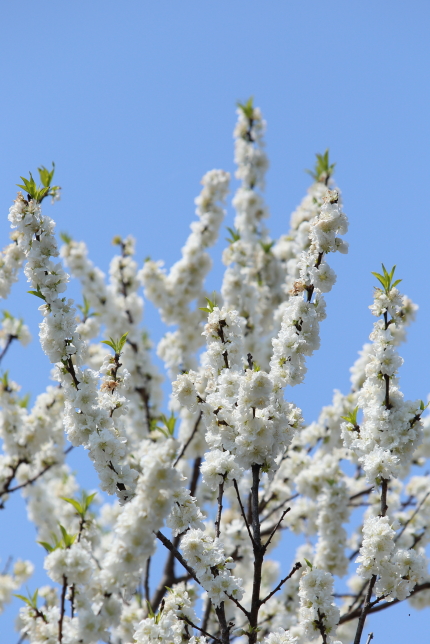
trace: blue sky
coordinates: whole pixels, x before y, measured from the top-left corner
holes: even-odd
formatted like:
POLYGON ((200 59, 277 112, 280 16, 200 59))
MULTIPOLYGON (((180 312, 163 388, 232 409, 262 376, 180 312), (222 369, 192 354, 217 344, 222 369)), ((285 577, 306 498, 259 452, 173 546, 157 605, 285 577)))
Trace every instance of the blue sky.
MULTIPOLYGON (((330 403, 333 388, 348 389, 349 368, 371 329, 372 271, 395 263, 404 291, 421 307, 403 351, 402 386, 407 397, 424 398, 430 390, 428 367, 430 357, 428 277, 429 203, 429 52, 430 5, 424 1, 318 1, 192 0, 62 1, 28 0, 3 4, 0 13, 1 124, 0 193, 2 246, 8 241, 7 211, 14 197, 19 176, 54 160, 63 194, 61 203, 46 207, 60 229, 87 241, 93 261, 106 271, 112 251, 111 237, 130 233, 138 237, 137 258, 163 258, 168 266, 178 259, 192 219, 201 176, 214 167, 234 171, 232 138, 236 101, 253 95, 268 121, 267 150, 271 164, 266 187, 273 237, 287 231, 290 213, 303 196, 310 178, 302 171, 313 164, 314 153, 330 148, 350 225, 350 255, 332 258, 339 279, 328 299, 328 318, 322 326, 322 349, 310 360, 307 381, 288 395, 302 407, 307 420, 314 419, 322 405, 330 403)), ((38 306, 22 279, 6 306, 13 314, 25 317, 36 340, 25 351, 15 347, 7 363, 11 376, 34 395, 44 388, 50 368, 37 343, 38 306)), ((32 545, 33 532, 26 527, 22 502, 14 498, 0 517, 0 555, 4 562, 8 555, 37 557, 37 580, 42 580, 40 549, 32 545)), ((428 620, 428 612, 413 615, 406 605, 377 615, 373 623, 376 644, 418 641, 428 620)), ((147 305, 145 323, 156 341, 164 331, 151 305, 147 305)), ((85 485, 96 483, 83 454, 72 461, 85 485)), ((1 618, 4 641, 14 643, 11 610, 1 618)), ((222 241, 208 286, 217 289, 222 275, 219 259, 222 241)), ((229 226, 233 215, 229 206, 229 226)))

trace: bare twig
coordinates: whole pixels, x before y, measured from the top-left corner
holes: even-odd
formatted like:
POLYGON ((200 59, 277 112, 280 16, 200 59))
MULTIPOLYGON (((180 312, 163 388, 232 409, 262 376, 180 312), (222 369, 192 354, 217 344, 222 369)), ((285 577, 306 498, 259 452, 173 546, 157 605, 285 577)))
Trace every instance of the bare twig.
POLYGON ((196 582, 201 585, 197 577, 195 570, 189 565, 181 554, 168 538, 159 531, 155 533, 156 536, 167 549, 168 549, 187 571, 196 582))
POLYGON ((194 437, 198 429, 202 416, 202 412, 201 410, 197 418, 193 429, 188 439, 184 445, 183 445, 181 450, 179 454, 173 464, 174 468, 175 467, 184 454, 189 445, 194 437))
POLYGON ((145 594, 145 598, 149 603, 150 599, 150 589, 149 585, 150 569, 151 557, 148 557, 146 564, 145 574, 144 587, 145 594))
POLYGON ((203 629, 194 624, 184 615, 180 615, 180 619, 184 621, 193 628, 197 630, 207 637, 211 638, 212 639, 220 644, 222 644, 222 641, 213 635, 210 634, 203 629))
POLYGON ((290 579, 296 571, 300 569, 303 565, 299 562, 296 562, 289 574, 283 579, 282 579, 274 590, 262 600, 260 601, 260 605, 262 605, 268 601, 274 594, 280 590, 284 583, 290 579))
POLYGON ((218 491, 218 498, 217 496, 218 507, 217 514, 215 522, 215 529, 216 537, 220 537, 220 527, 223 505, 224 482, 224 478, 223 477, 222 483, 219 484, 218 491))
POLYGON ((65 599, 67 587, 67 577, 63 574, 63 582, 61 596, 60 611, 60 615, 58 623, 58 638, 59 644, 63 643, 62 642, 63 636, 63 623, 65 611, 65 599))
POLYGON ((11 344, 14 339, 17 339, 17 336, 8 334, 6 342, 2 351, 0 355, 0 364, 1 362, 5 356, 11 344))
POLYGON ((423 498, 415 510, 403 526, 400 532, 395 536, 394 541, 395 542, 400 538, 406 529, 407 527, 417 514, 430 494, 430 492, 427 492, 427 493, 423 498))
POLYGON ((291 509, 289 506, 282 514, 281 518, 279 520, 273 529, 267 541, 264 545, 263 549, 265 553, 273 537, 277 531, 281 524, 285 516, 291 509))
POLYGON ((210 596, 207 596, 202 621, 202 629, 206 629, 208 624, 212 606, 212 603, 209 597, 210 596))
POLYGON ((374 490, 373 486, 371 486, 349 497, 350 502, 351 501, 355 499, 370 493, 374 490))
MULTIPOLYGON (((0 497, 5 494, 9 494, 19 490, 29 485, 31 485, 50 469, 54 466, 60 464, 57 462, 52 462, 44 467, 39 473, 30 479, 23 483, 14 487, 9 489, 5 489, 0 493, 0 497)), ((73 450, 73 445, 71 445, 63 452, 65 456, 73 450)), ((0 505, 0 510, 4 507, 1 503, 0 505)))
POLYGON ((370 644, 370 643, 374 636, 373 637, 373 632, 369 634, 368 637, 366 644, 370 644))
POLYGON ((240 507, 242 515, 243 518, 252 544, 254 544, 254 539, 252 534, 250 528, 246 515, 241 499, 238 487, 237 482, 234 478, 233 481, 233 485, 234 485, 237 497, 240 507))

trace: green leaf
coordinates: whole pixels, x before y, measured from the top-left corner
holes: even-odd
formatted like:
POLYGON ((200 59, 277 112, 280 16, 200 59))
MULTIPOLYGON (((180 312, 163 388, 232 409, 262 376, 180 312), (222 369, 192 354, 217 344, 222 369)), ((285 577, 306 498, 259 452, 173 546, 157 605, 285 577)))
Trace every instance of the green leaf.
POLYGON ((53 161, 52 164, 52 171, 48 171, 44 166, 41 166, 38 170, 40 178, 40 179, 43 185, 44 186, 48 188, 51 186, 52 179, 54 175, 55 169, 55 165, 53 161))
POLYGON ((330 164, 329 159, 329 149, 325 149, 327 150, 322 155, 317 153, 315 165, 313 170, 305 170, 316 182, 327 183, 328 179, 333 175, 336 163, 330 164))
POLYGON ((230 234, 230 238, 226 238, 226 241, 231 244, 235 243, 236 241, 240 240, 240 232, 235 229, 228 227, 226 229, 230 234))
POLYGON ((30 599, 22 595, 18 594, 14 594, 14 596, 20 599, 26 603, 28 605, 33 608, 32 604, 30 599))
POLYGON ((260 244, 262 248, 266 254, 270 253, 271 250, 275 243, 275 241, 271 241, 266 243, 260 240, 260 244))
POLYGON ((38 297, 44 301, 46 302, 46 298, 45 297, 40 290, 39 284, 37 287, 37 290, 32 290, 26 291, 30 294, 32 294, 38 297))
POLYGON ((108 340, 102 341, 100 342, 107 345, 112 348, 115 353, 115 354, 120 355, 125 344, 128 335, 127 331, 118 341, 115 341, 112 337, 108 340))
POLYGON ((70 244, 73 240, 71 236, 70 236, 65 232, 61 232, 60 235, 61 240, 66 244, 70 244))
POLYGON ((309 560, 305 558, 306 559, 304 559, 306 563, 311 570, 313 569, 313 565, 309 560))
POLYGON ((341 416, 341 418, 355 427, 357 427, 357 416, 359 408, 357 405, 354 410, 348 415, 344 416, 341 416))
POLYGON ((210 313, 217 307, 217 305, 215 301, 211 301, 209 298, 205 297, 206 301, 207 301, 208 305, 207 307, 199 307, 199 311, 200 310, 210 313))
POLYGON ((45 548, 45 550, 49 553, 53 552, 56 548, 47 542, 43 541, 37 541, 41 546, 45 548))
POLYGON ((386 295, 388 295, 392 289, 396 287, 402 280, 400 279, 396 280, 394 283, 392 282, 396 268, 395 264, 389 274, 388 272, 382 263, 383 275, 375 272, 371 272, 374 277, 379 281, 386 295))
POLYGON ((146 600, 147 606, 148 614, 151 618, 155 618, 155 614, 149 601, 150 600, 146 600))
POLYGON ((83 508, 80 503, 76 500, 71 498, 65 497, 59 497, 63 500, 72 505, 80 516, 83 516, 85 512, 83 508))
POLYGON ((64 527, 60 523, 59 526, 63 537, 63 541, 65 548, 70 548, 73 544, 77 536, 76 534, 74 535, 70 535, 64 527))
POLYGON ((248 120, 252 120, 253 118, 254 109, 253 102, 253 98, 252 96, 243 104, 237 101, 237 107, 241 109, 243 113, 248 120))
POLYGON ((28 408, 29 403, 30 401, 31 395, 32 394, 28 393, 26 395, 19 399, 18 400, 18 406, 24 409, 28 408))
POLYGON ((122 350, 125 345, 127 339, 128 333, 127 331, 120 339, 118 343, 118 353, 121 353, 122 350))

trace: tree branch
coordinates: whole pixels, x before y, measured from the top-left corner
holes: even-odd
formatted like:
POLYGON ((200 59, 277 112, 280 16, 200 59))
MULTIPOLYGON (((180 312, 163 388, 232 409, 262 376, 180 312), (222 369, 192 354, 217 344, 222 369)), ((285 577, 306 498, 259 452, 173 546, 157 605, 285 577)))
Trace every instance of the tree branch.
POLYGON ((194 437, 198 429, 202 416, 202 411, 200 411, 195 423, 193 430, 191 434, 185 444, 183 445, 181 450, 179 454, 173 464, 174 468, 175 467, 184 454, 189 445, 194 437))
POLYGON ((233 484, 236 492, 237 497, 240 507, 242 515, 252 544, 254 545, 254 539, 252 534, 250 528, 246 515, 241 499, 238 487, 237 482, 234 478, 233 480, 233 484))
POLYGON ((303 565, 299 562, 296 562, 291 571, 285 578, 281 580, 276 588, 268 595, 262 600, 260 601, 260 605, 262 605, 268 601, 274 594, 280 590, 284 583, 290 579, 296 571, 300 569, 303 565))

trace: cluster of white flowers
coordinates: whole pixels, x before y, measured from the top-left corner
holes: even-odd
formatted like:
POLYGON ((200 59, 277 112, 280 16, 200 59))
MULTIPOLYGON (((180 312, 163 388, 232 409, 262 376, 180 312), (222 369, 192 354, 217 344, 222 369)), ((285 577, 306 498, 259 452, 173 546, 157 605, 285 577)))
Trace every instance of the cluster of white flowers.
POLYGON ((175 332, 168 332, 162 339, 158 347, 158 352, 172 375, 176 375, 181 368, 187 370, 196 366, 194 354, 201 347, 200 328, 203 317, 199 308, 192 310, 189 305, 196 300, 203 306, 203 286, 204 280, 212 265, 212 261, 206 249, 214 245, 218 238, 219 229, 225 215, 222 205, 228 192, 230 175, 222 170, 212 170, 204 175, 202 181, 203 189, 195 201, 197 206, 196 213, 200 220, 191 224, 191 232, 182 250, 182 258, 175 263, 168 274, 163 271, 162 262, 156 262, 148 259, 138 276, 144 286, 146 296, 157 306, 164 322, 169 325, 177 325, 175 332))
POLYGON ((347 218, 341 210, 338 191, 327 191, 319 216, 312 223, 310 229, 310 246, 308 251, 302 254, 299 263, 300 278, 294 284, 292 295, 288 302, 281 306, 282 320, 280 332, 273 342, 273 353, 270 364, 272 378, 282 386, 289 385, 293 386, 302 382, 306 373, 305 357, 312 355, 315 350, 319 348, 319 322, 325 318, 325 302, 322 294, 330 291, 336 279, 335 273, 324 260, 324 255, 330 252, 347 252, 347 245, 338 236, 347 232, 348 224, 347 218))
POLYGON ((7 567, 0 575, 0 614, 2 613, 6 605, 12 601, 13 593, 24 583, 31 577, 34 571, 34 565, 29 561, 17 560, 13 566, 13 569, 11 573, 7 572, 7 567))
MULTIPOLYGON (((89 260, 87 246, 82 242, 76 242, 64 235, 65 243, 61 249, 61 254, 72 273, 81 282, 84 300, 88 305, 88 310, 83 311, 85 319, 76 327, 82 338, 91 339, 99 334, 101 325, 105 326, 105 334, 109 337, 118 338, 127 333, 127 340, 121 358, 122 365, 130 374, 129 380, 132 385, 128 388, 129 410, 124 429, 133 449, 138 447, 140 440, 149 434, 151 419, 155 417, 161 400, 161 377, 152 363, 149 353, 151 345, 139 326, 143 313, 143 300, 137 293, 140 284, 137 278, 138 267, 133 258, 135 247, 134 239, 130 236, 123 240, 119 238, 114 240, 120 245, 122 252, 113 258, 110 267, 110 284, 106 286, 104 274, 89 260)), ((90 345, 88 351, 88 362, 98 369, 105 358, 105 351, 99 343, 90 345)))
MULTIPOLYGON (((100 642, 148 644, 205 644, 243 638, 250 644, 308 644, 315 639, 330 644, 350 644, 375 605, 408 598, 419 607, 430 605, 425 548, 430 541, 430 478, 419 470, 430 456, 430 416, 422 419, 425 402, 404 402, 396 376, 402 361, 397 351, 417 307, 399 293, 385 269, 371 311, 379 320, 351 371, 351 392, 337 392, 315 421, 305 426, 300 409, 284 398, 284 387, 303 382, 307 359, 319 346, 319 324, 326 316, 325 296, 337 279, 326 259, 328 252, 348 252, 342 237, 348 226, 327 153, 318 156, 311 188, 291 217, 290 232, 273 241, 263 223, 269 214, 262 195, 268 162, 264 147, 265 121, 251 100, 239 107, 234 137, 239 187, 233 199, 235 217, 223 258, 226 267, 220 295, 208 296, 203 282, 212 264, 209 250, 218 240, 230 178, 222 169, 206 173, 196 205, 197 216, 178 262, 169 270, 148 258, 141 267, 135 259, 135 241, 131 236, 112 240, 119 250, 113 257, 107 277, 91 262, 86 245, 62 234, 61 258, 82 287, 83 305, 76 308, 65 295, 69 278, 59 261, 53 221, 42 213, 43 190, 25 179, 28 196, 19 195, 9 213, 13 242, 0 256, 0 297, 8 293, 22 263, 33 293, 41 302, 40 340, 58 383, 37 397, 32 409, 6 371, 0 378, 0 440, 0 510, 13 492, 21 491, 39 543, 47 550, 44 566, 51 584, 29 594, 18 618, 21 635, 33 644, 96 644, 100 642), (151 345, 142 327, 144 308, 141 285, 170 329, 156 348, 173 381, 169 418, 162 411, 161 378, 151 359, 151 345), (119 497, 104 503, 99 494, 82 490, 65 459, 74 446, 85 446, 99 476, 101 489, 119 497), (305 537, 306 542, 298 548, 289 574, 281 579, 281 565, 272 558, 280 546, 283 529, 305 537), (334 595, 335 576, 344 576, 357 554, 360 568, 347 582, 351 594, 334 595), (366 507, 354 530, 345 527, 360 506, 366 507), (165 566, 160 576, 158 544, 166 548, 165 566), (412 463, 417 469, 405 485, 397 477, 409 476, 412 463)), ((0 330, 0 361, 4 361, 17 340, 25 345, 31 338, 27 326, 6 312, 0 330)), ((0 610, 32 570, 30 562, 17 562, 13 571, 0 573, 0 610)))
POLYGON ((49 217, 42 215, 40 205, 34 200, 26 201, 20 192, 18 196, 10 210, 9 220, 22 236, 22 245, 26 258, 25 273, 35 292, 45 302, 40 308, 44 318, 40 326, 40 339, 42 347, 51 362, 58 363, 57 376, 65 391, 65 416, 64 421, 69 438, 74 445, 83 444, 89 452, 101 479, 102 488, 111 494, 116 493, 123 501, 131 497, 137 475, 127 464, 121 463, 125 452, 122 442, 118 436, 112 415, 116 408, 116 403, 112 406, 103 393, 97 391, 98 374, 89 369, 82 369, 85 353, 85 344, 77 332, 73 301, 59 296, 65 291, 68 278, 60 263, 55 264, 50 258, 59 256, 54 235, 54 223, 49 217))
POLYGON ((339 610, 333 600, 333 577, 327 572, 313 568, 301 576, 299 591, 300 600, 299 619, 305 635, 309 640, 313 640, 324 633, 327 636, 326 641, 332 641, 331 638, 334 633, 339 620, 339 610))
POLYGON ((366 353, 365 379, 357 400, 358 405, 363 411, 363 421, 359 426, 349 422, 344 422, 342 434, 346 447, 353 451, 366 474, 369 483, 379 483, 384 479, 388 480, 399 475, 409 467, 413 453, 421 440, 422 430, 420 401, 405 401, 398 387, 397 371, 404 361, 397 352, 398 336, 395 331, 403 326, 404 301, 397 288, 391 288, 387 294, 379 288, 375 290, 374 304, 370 308, 375 316, 384 316, 374 324, 374 329, 370 337, 373 343, 366 353))
POLYGON ((207 592, 214 606, 218 606, 230 597, 240 600, 243 594, 241 586, 242 580, 233 576, 230 572, 236 565, 231 558, 226 557, 222 543, 218 537, 214 539, 205 532, 199 529, 190 529, 181 540, 181 547, 188 564, 193 568, 200 583, 207 592))
POLYGON ((266 125, 259 109, 250 106, 246 109, 241 108, 237 109, 238 119, 234 132, 235 140, 235 160, 237 164, 236 177, 242 181, 233 199, 233 205, 236 211, 234 223, 235 230, 230 229, 229 247, 223 252, 223 262, 227 266, 222 285, 222 294, 225 307, 229 310, 236 310, 246 321, 244 342, 246 353, 250 352, 261 366, 266 366, 268 355, 267 343, 262 341, 262 335, 271 331, 273 327, 273 310, 284 297, 281 287, 283 274, 279 262, 272 252, 273 243, 261 221, 268 217, 268 210, 258 189, 263 189, 268 162, 264 149, 263 137, 266 125))
POLYGON ((25 347, 32 339, 28 326, 24 324, 22 319, 15 318, 7 311, 3 311, 3 318, 0 329, 0 347, 4 350, 9 345, 12 340, 16 339, 25 347))
POLYGON ((203 376, 206 380, 205 399, 198 392, 201 376, 196 372, 180 375, 173 385, 173 391, 179 402, 191 411, 201 408, 206 428, 206 440, 211 449, 202 468, 206 483, 211 487, 221 480, 231 481, 239 476, 240 468, 249 469, 253 463, 262 465, 268 470, 275 467, 275 459, 288 445, 296 428, 301 424, 301 412, 292 404, 284 401, 281 390, 276 388, 269 374, 263 371, 254 371, 251 364, 244 371, 245 359, 243 352, 243 335, 244 321, 236 312, 215 307, 208 317, 204 332, 208 345, 205 360, 207 366, 203 376))
POLYGON ((138 644, 152 644, 157 641, 160 644, 181 644, 185 639, 195 644, 206 642, 206 638, 187 637, 188 627, 189 624, 195 624, 197 620, 193 604, 192 598, 188 592, 180 585, 176 585, 173 589, 170 589, 165 601, 163 608, 158 615, 151 616, 141 621, 138 628, 134 634, 134 640, 138 644))
POLYGON ((0 252, 0 298, 7 298, 10 292, 12 285, 18 281, 19 273, 25 258, 25 255, 21 246, 21 237, 17 231, 13 231, 11 234, 12 243, 7 246, 4 250, 0 252))
POLYGON ((391 600, 395 599, 404 600, 411 592, 416 585, 422 581, 425 569, 426 559, 423 552, 418 552, 412 548, 407 549, 395 548, 395 532, 390 524, 388 517, 371 517, 365 523, 363 529, 363 543, 357 561, 362 563, 356 572, 365 579, 369 579, 373 576, 378 576, 375 590, 377 595, 387 597, 391 600))

